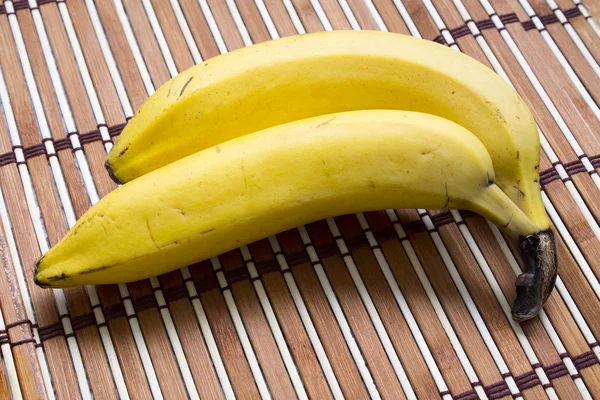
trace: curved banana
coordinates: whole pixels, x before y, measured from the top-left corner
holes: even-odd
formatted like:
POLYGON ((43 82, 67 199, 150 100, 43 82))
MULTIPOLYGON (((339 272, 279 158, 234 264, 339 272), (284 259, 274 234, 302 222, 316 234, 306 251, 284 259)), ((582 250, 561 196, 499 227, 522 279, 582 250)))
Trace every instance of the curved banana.
MULTIPOLYGON (((235 139, 204 150, 149 173, 116 189, 98 202, 84 215, 64 238, 41 258, 36 266, 35 279, 39 286, 50 287, 127 282, 158 275, 219 254, 279 232, 323 218, 362 211, 393 208, 464 209, 479 213, 505 229, 507 233, 520 238, 542 237, 541 228, 529 219, 496 184, 492 162, 483 144, 465 128, 448 120, 428 114, 387 110, 366 110, 319 116, 274 127, 235 139)), ((525 312, 536 313, 543 304, 545 293, 537 293, 537 300, 525 312)), ((557 272, 550 267, 548 273, 535 276, 547 282, 557 272)), ((522 278, 524 285, 533 280, 522 278)), ((529 302, 533 297, 529 292, 526 297, 529 302)))
POLYGON ((482 142, 491 156, 497 178, 497 184, 520 209, 540 226, 549 227, 549 220, 542 203, 539 188, 539 138, 534 119, 520 96, 493 71, 470 57, 433 42, 401 34, 366 31, 333 31, 295 36, 266 42, 218 56, 183 72, 166 83, 144 103, 137 114, 126 126, 108 157, 106 166, 115 181, 123 183, 190 154, 236 137, 280 124, 314 116, 361 109, 397 109, 429 113, 454 121, 474 133, 482 142))

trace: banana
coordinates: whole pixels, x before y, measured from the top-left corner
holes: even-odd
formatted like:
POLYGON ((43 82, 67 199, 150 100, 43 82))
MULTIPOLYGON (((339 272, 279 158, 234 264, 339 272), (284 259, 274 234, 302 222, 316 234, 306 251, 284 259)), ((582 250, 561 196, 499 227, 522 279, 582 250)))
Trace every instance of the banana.
POLYGON ((423 112, 443 117, 461 125, 475 134, 489 151, 496 172, 497 184, 520 209, 539 226, 548 228, 550 224, 541 199, 538 181, 539 139, 534 118, 520 96, 493 71, 470 57, 433 42, 401 34, 366 31, 335 31, 294 36, 251 46, 213 58, 183 72, 160 87, 144 104, 124 129, 107 159, 106 167, 116 183, 124 183, 185 156, 245 134, 304 118, 338 112, 366 109, 393 109, 423 112))
MULTIPOLYGON (((464 209, 478 213, 502 227, 508 234, 519 239, 533 261, 539 240, 545 240, 543 229, 524 214, 496 184, 492 161, 486 149, 478 138, 460 125, 440 117, 423 113, 389 110, 364 110, 324 115, 280 125, 224 142, 173 162, 121 186, 100 200, 81 218, 65 237, 39 260, 35 269, 35 282, 42 287, 67 287, 76 285, 127 282, 155 276, 217 255, 279 232, 323 218, 363 211, 397 208, 464 209)), ((547 287, 556 274, 556 264, 550 261, 544 274, 522 275, 521 286, 527 288, 534 286, 533 281, 541 279, 547 287)), ((526 293, 527 315, 535 314, 545 301, 546 292, 526 293)))

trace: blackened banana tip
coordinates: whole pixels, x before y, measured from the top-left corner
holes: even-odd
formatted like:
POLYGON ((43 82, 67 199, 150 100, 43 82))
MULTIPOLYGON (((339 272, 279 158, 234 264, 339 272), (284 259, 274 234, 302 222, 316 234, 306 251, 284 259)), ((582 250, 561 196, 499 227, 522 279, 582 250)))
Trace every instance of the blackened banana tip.
POLYGON ((106 161, 104 165, 105 169, 106 169, 109 176, 115 183, 121 185, 122 183, 116 175, 112 167, 108 161, 106 161))
POLYGON ((40 263, 43 257, 42 255, 34 264, 33 279, 35 284, 40 287, 43 288, 47 288, 48 286, 38 280, 38 274, 40 263))
POLYGON ((552 231, 549 229, 536 234, 520 238, 519 243, 520 250, 525 269, 525 272, 518 277, 516 281, 516 286, 517 296, 512 308, 512 315, 514 320, 518 322, 522 322, 533 318, 538 315, 548 299, 554 287, 558 271, 557 255, 554 235, 552 231))

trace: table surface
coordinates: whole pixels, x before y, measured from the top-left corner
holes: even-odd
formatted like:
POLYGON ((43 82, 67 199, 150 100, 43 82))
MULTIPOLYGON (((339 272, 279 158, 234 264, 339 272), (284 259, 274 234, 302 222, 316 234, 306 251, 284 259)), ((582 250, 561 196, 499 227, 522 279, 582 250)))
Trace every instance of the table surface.
POLYGON ((596 170, 600 165, 600 3, 596 0, 338 0, 32 0, 0 1, 0 349, 0 398, 161 398, 386 399, 565 398, 600 398, 600 178, 596 170), (94 201, 116 188, 103 169, 106 152, 134 112, 159 85, 197 62, 243 46, 290 35, 332 29, 376 29, 410 34, 433 40, 469 54, 508 78, 533 110, 542 133, 541 178, 544 200, 557 234, 560 272, 557 286, 540 318, 518 325, 510 317, 517 266, 514 249, 484 219, 470 213, 405 210, 348 215, 282 233, 219 257, 160 277, 131 284, 43 291, 32 283, 33 262, 66 233, 69 227, 94 201))

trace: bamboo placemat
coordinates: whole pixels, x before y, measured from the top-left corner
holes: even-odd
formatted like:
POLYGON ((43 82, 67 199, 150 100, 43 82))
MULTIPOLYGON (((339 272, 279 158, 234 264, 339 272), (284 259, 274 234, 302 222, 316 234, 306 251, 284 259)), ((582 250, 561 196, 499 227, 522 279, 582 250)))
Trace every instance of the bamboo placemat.
POLYGON ((600 398, 600 176, 600 2, 596 0, 167 0, 0 0, 0 298, 1 398, 128 398, 353 399, 600 398), (90 205, 116 187, 102 168, 106 153, 130 116, 159 85, 197 62, 240 47, 293 34, 334 29, 377 29, 410 34, 443 43, 492 67, 521 93, 535 113, 542 139, 541 181, 544 201, 557 233, 560 275, 554 292, 540 317, 518 326, 509 318, 519 260, 497 229, 472 213, 413 210, 392 210, 345 216, 300 227, 215 258, 157 278, 126 285, 44 290, 32 284, 33 262, 61 238, 90 205))

